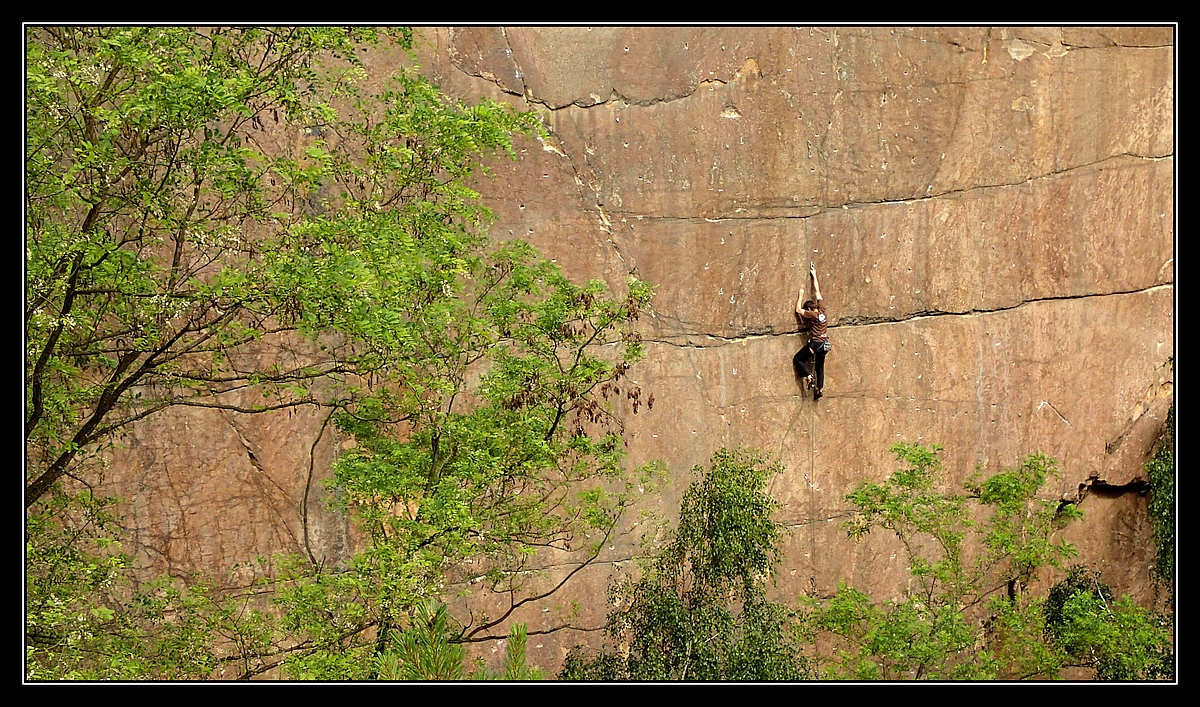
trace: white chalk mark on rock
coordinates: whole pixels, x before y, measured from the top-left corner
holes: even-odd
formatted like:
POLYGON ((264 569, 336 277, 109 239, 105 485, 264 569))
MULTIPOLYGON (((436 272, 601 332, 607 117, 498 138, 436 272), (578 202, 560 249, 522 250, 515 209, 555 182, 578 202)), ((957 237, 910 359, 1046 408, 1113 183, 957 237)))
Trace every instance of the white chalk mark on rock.
POLYGON ((1046 406, 1050 407, 1068 426, 1072 426, 1070 422, 1053 405, 1048 401, 1042 400, 1038 406, 1037 411, 1040 412, 1043 407, 1046 406))

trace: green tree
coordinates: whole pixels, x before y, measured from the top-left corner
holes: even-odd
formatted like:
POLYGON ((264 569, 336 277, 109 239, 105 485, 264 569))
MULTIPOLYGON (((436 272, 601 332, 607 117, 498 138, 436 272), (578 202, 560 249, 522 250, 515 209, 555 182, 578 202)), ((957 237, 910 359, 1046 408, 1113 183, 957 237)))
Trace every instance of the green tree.
MULTIPOLYGON (((802 624, 811 642, 819 636, 833 649, 814 652, 821 677, 833 679, 889 680, 912 679, 953 680, 1055 678, 1064 667, 1086 665, 1075 659, 1104 644, 1110 652, 1123 643, 1140 656, 1169 655, 1171 643, 1158 618, 1126 601, 1108 604, 1102 613, 1094 609, 1102 594, 1077 593, 1073 579, 1056 586, 1048 600, 1032 596, 1026 589, 1043 568, 1060 568, 1077 553, 1070 544, 1052 539, 1058 528, 1081 513, 1073 506, 1037 496, 1048 478, 1057 473, 1054 461, 1037 454, 1026 458, 1019 467, 984 479, 969 478, 965 495, 935 491, 941 471, 940 446, 896 444, 892 452, 906 465, 881 484, 865 483, 846 497, 858 511, 845 525, 850 538, 861 538, 875 529, 891 532, 904 547, 912 580, 899 600, 877 602, 843 582, 834 596, 826 600, 806 599, 802 624)), ((1161 675, 1143 667, 1123 675, 1149 678, 1161 675)), ((1157 659, 1139 658, 1141 667, 1157 659)))
POLYGON ((708 471, 699 466, 693 471, 700 477, 689 486, 682 502, 678 529, 668 544, 650 560, 640 579, 617 584, 612 591, 613 610, 608 617, 607 634, 614 645, 591 657, 578 647, 569 656, 558 677, 573 680, 792 680, 804 678, 809 671, 789 633, 789 611, 765 598, 766 585, 778 560, 782 526, 771 517, 778 504, 765 492, 767 480, 781 469, 754 452, 721 450, 714 454, 708 471))
MULTIPOLYGON (((278 257, 283 223, 299 213, 326 168, 321 144, 313 141, 305 154, 271 154, 259 148, 265 121, 316 126, 332 119, 329 106, 318 97, 322 74, 313 69, 316 56, 328 51, 353 61, 357 41, 375 38, 369 30, 310 28, 29 27, 26 34, 26 142, 25 159, 26 287, 25 334, 27 507, 35 503, 64 475, 95 478, 84 470, 104 441, 131 423, 172 405, 242 408, 227 396, 252 384, 295 384, 332 371, 330 361, 296 370, 245 370, 233 355, 244 343, 296 327, 265 267, 278 257)), ((276 406, 312 400, 302 396, 276 401, 276 406)))
POLYGON ((1042 609, 1045 617, 1045 634, 1071 658, 1063 664, 1093 669, 1098 680, 1113 681, 1174 679, 1174 656, 1171 648, 1170 627, 1165 618, 1136 605, 1126 596, 1116 599, 1108 586, 1100 581, 1099 573, 1077 565, 1069 570, 1066 578, 1052 587, 1042 609))
POLYGON ((453 642, 454 634, 446 605, 427 601, 418 608, 412 626, 396 636, 392 648, 377 656, 379 679, 405 681, 438 680, 488 680, 523 681, 542 680, 545 676, 541 671, 528 665, 526 661, 526 650, 528 639, 527 627, 523 624, 514 624, 505 640, 505 658, 502 672, 492 672, 481 665, 471 674, 466 673, 466 652, 462 644, 453 642))
POLYGON ((396 637, 393 648, 379 654, 376 658, 380 664, 378 674, 381 679, 410 681, 421 680, 458 680, 464 678, 465 648, 450 641, 450 629, 446 606, 429 602, 418 607, 412 626, 396 637))
POLYGON ((1174 431, 1175 413, 1172 405, 1165 422, 1154 452, 1145 468, 1150 489, 1149 511, 1157 553, 1154 569, 1158 578, 1170 582, 1174 581, 1175 531, 1175 492, 1174 431))
POLYGON ((597 282, 576 286, 524 243, 490 244, 485 231, 490 215, 467 185, 491 153, 513 155, 512 136, 540 131, 536 117, 486 100, 470 106, 448 100, 411 65, 397 69, 376 96, 361 92, 359 49, 385 39, 407 49, 412 33, 349 28, 31 27, 26 34, 26 372, 27 636, 31 677, 257 675, 278 667, 297 677, 354 678, 377 675, 377 659, 449 583, 478 579, 510 598, 502 614, 449 623, 454 641, 487 640, 522 607, 563 585, 532 590, 538 552, 551 548, 578 553, 580 568, 595 559, 627 502, 615 399, 642 400, 623 375, 642 352, 630 326, 652 295, 649 285, 633 280, 619 297, 597 282), (92 486, 103 474, 104 450, 118 431, 174 405, 254 412, 298 405, 318 406, 358 444, 336 467, 336 491, 370 536, 370 546, 341 569, 324 568, 313 556, 293 558, 249 591, 232 595, 200 580, 189 588, 163 584, 118 590, 124 565, 106 501, 67 489, 92 486), (255 354, 287 344, 299 354, 299 363, 259 365, 255 354), (300 147, 266 146, 282 135, 300 147))
POLYGON ((528 262, 528 247, 511 246, 466 271, 471 294, 425 311, 433 329, 420 333, 422 344, 435 347, 387 370, 395 385, 380 385, 344 411, 338 422, 359 443, 336 463, 334 481, 346 507, 368 533, 372 543, 346 571, 298 577, 279 592, 279 603, 311 643, 290 657, 289 670, 321 676, 315 666, 355 645, 367 651, 383 649, 386 636, 409 625, 413 607, 454 582, 500 594, 508 603, 498 615, 477 614, 453 626, 453 642, 502 639, 495 630, 523 608, 550 595, 598 557, 616 531, 635 481, 622 470, 621 424, 605 401, 616 396, 641 397, 622 378, 641 351, 631 333, 618 334, 650 297, 644 283, 632 282, 626 299, 605 297, 601 283, 573 286, 545 261, 528 262), (537 569, 539 553, 547 549, 575 554, 578 563, 562 580, 546 588, 537 569), (614 362, 599 358, 594 346, 611 338, 624 353, 614 362), (480 370, 478 384, 470 384, 471 370, 480 370))

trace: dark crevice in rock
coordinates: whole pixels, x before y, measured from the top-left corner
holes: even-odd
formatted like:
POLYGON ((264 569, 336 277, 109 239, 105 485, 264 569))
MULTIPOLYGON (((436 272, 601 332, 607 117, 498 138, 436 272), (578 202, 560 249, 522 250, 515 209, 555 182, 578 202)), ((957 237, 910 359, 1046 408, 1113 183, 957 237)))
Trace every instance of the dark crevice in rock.
POLYGON ((1127 494, 1135 493, 1141 495, 1146 494, 1149 490, 1149 483, 1144 479, 1137 478, 1123 485, 1113 485, 1099 479, 1092 480, 1088 487, 1088 494, 1094 494, 1102 498, 1117 498, 1127 494))
POLYGON ((1098 498, 1108 499, 1116 499, 1130 494, 1145 495, 1151 490, 1148 481, 1143 478, 1136 478, 1123 485, 1115 485, 1093 476, 1078 485, 1077 491, 1073 494, 1065 493, 1061 499, 1059 507, 1060 512, 1068 504, 1079 505, 1094 493, 1098 498))
POLYGON ((264 467, 251 450, 247 449, 247 453, 251 464, 257 471, 261 473, 265 473, 264 467))
MULTIPOLYGON (((1092 472, 1086 480, 1078 484, 1077 490, 1073 493, 1064 493, 1061 499, 1060 509, 1067 504, 1081 504, 1089 495, 1094 494, 1101 498, 1108 499, 1115 499, 1132 494, 1143 496, 1151 491, 1149 480, 1143 468, 1129 481, 1123 484, 1114 484, 1101 477, 1099 472, 1092 472)), ((1115 441, 1105 444, 1105 454, 1113 454, 1137 419, 1135 418, 1115 441)), ((1173 366, 1173 357, 1158 368, 1173 366)))
POLYGON ((309 461, 301 507, 301 515, 303 531, 303 541, 306 554, 314 566, 319 566, 328 558, 322 558, 322 562, 318 563, 312 548, 309 519, 309 504, 315 468, 315 450, 333 416, 333 410, 325 417, 319 430, 310 447, 309 454, 309 461))

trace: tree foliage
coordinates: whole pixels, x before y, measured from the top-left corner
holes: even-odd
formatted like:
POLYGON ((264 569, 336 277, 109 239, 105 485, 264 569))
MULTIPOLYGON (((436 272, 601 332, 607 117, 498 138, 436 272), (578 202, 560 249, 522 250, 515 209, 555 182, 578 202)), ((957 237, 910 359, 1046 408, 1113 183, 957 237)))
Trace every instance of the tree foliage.
POLYGON ((528 640, 527 627, 523 624, 514 624, 505 640, 505 655, 502 672, 491 671, 481 664, 471 673, 466 672, 466 651, 462 645, 453 642, 453 632, 446 605, 428 602, 419 607, 411 627, 398 635, 391 649, 377 655, 379 678, 385 680, 408 681, 438 680, 525 681, 541 680, 546 677, 541 671, 528 665, 526 651, 528 640))
POLYGON ((1122 680, 1174 679, 1174 657, 1171 648, 1169 626, 1163 617, 1136 605, 1126 596, 1116 599, 1108 586, 1100 581, 1099 573, 1081 566, 1071 567, 1065 579, 1053 586, 1043 606, 1046 635, 1070 657, 1073 664, 1093 669, 1098 680, 1122 680))
MULTIPOLYGON (((601 556, 641 480, 623 469, 622 418, 613 404, 653 405, 626 376, 643 352, 633 326, 653 292, 635 279, 616 295, 599 282, 574 284, 526 244, 488 242, 489 213, 469 185, 490 155, 513 155, 513 136, 540 132, 537 118, 485 99, 471 106, 449 100, 407 61, 373 94, 362 89, 361 49, 380 43, 410 49, 410 31, 333 27, 27 27, 25 31, 25 297, 26 675, 32 679, 194 679, 275 674, 299 679, 538 679, 524 657, 529 630, 513 620, 601 556), (309 553, 280 560, 248 587, 229 591, 212 577, 139 583, 122 548, 114 500, 99 496, 108 446, 134 423, 175 406, 252 413, 295 406, 317 407, 356 445, 338 459, 330 485, 369 542, 343 565, 330 566, 309 553), (463 643, 506 639, 505 672, 467 671, 463 643), (505 599, 496 613, 455 616, 443 602, 453 593, 481 588, 505 599), (545 552, 568 553, 575 567, 555 583, 537 571, 545 552)), ((765 599, 782 532, 764 484, 779 469, 751 452, 719 451, 684 496, 678 529, 637 580, 613 587, 607 647, 594 657, 575 650, 559 676, 573 679, 764 680, 820 677, 864 679, 1054 677, 1065 667, 1085 667, 1103 679, 1159 679, 1174 674, 1169 627, 1156 615, 1117 599, 1095 574, 1073 569, 1044 601, 1021 591, 1046 567, 1060 568, 1074 553, 1053 531, 1078 511, 1037 497, 1055 464, 1037 455, 956 495, 937 492, 938 449, 899 444, 894 452, 907 465, 882 484, 865 484, 848 497, 858 512, 846 528, 853 538, 885 530, 903 543, 913 581, 901 600, 879 603, 844 584, 830 600, 807 602, 797 620, 803 636, 833 640, 837 651, 802 658, 788 609, 765 599)), ((1173 551, 1173 459, 1150 467, 1161 562, 1173 551)))
MULTIPOLYGON (((434 328, 421 334, 421 345, 436 347, 388 369, 393 385, 378 385, 340 415, 339 423, 358 445, 338 460, 333 481, 346 507, 369 535, 371 544, 346 571, 310 576, 280 591, 280 601, 290 616, 304 619, 293 628, 311 635, 313 648, 291 658, 293 666, 323 661, 354 643, 365 649, 408 624, 413 609, 452 583, 485 589, 508 598, 499 615, 476 614, 454 627, 454 641, 501 639, 494 630, 525 606, 550 594, 596 558, 618 528, 634 482, 622 469, 621 423, 612 413, 606 399, 641 395, 622 378, 640 352, 635 339, 625 338, 624 357, 614 362, 599 358, 593 349, 631 321, 649 297, 649 289, 634 281, 625 300, 606 297, 599 282, 580 287, 568 283, 548 262, 532 260, 527 247, 510 246, 468 270, 471 294, 426 311, 434 328), (574 570, 552 587, 535 589, 539 553, 548 549, 573 553, 579 560, 574 570)), ((304 674, 321 675, 317 668, 305 667, 304 674)))
POLYGON ((249 654, 270 652, 274 618, 235 597, 229 597, 201 580, 182 588, 166 576, 132 590, 132 560, 121 552, 114 499, 94 497, 87 489, 71 496, 56 486, 27 520, 25 619, 27 678, 35 680, 77 680, 200 679, 245 670, 249 654))
POLYGON ((904 547, 912 580, 899 600, 879 602, 843 583, 831 599, 807 599, 802 624, 810 642, 820 637, 831 649, 814 652, 821 677, 832 679, 889 680, 915 679, 952 680, 1055 678, 1066 667, 1091 667, 1100 679, 1156 679, 1164 676, 1170 660, 1170 636, 1160 618, 1132 604, 1127 598, 1114 603, 1101 592, 1081 589, 1080 577, 1098 578, 1076 568, 1043 599, 1026 591, 1043 568, 1060 568, 1077 553, 1070 544, 1052 539, 1058 528, 1081 513, 1073 506, 1037 496, 1048 478, 1056 473, 1054 461, 1040 455, 1029 455, 1018 467, 984 479, 969 478, 965 495, 935 491, 941 471, 940 447, 898 444, 892 450, 905 465, 881 484, 865 483, 846 497, 858 511, 845 526, 851 538, 861 538, 875 529, 891 532, 904 547), (1119 644, 1131 655, 1121 669, 1107 667, 1119 644))
POLYGON ((1145 468, 1150 489, 1149 511, 1157 553, 1154 566, 1155 574, 1162 580, 1173 582, 1175 570, 1175 472, 1174 451, 1175 437, 1174 433, 1175 413, 1172 405, 1153 454, 1145 468))
POLYGON ((795 680, 807 676, 807 668, 788 632, 789 611, 765 598, 766 585, 778 560, 782 526, 771 517, 778 504, 765 492, 768 479, 782 470, 754 452, 721 450, 715 453, 707 471, 698 466, 693 472, 700 477, 689 486, 682 501, 679 524, 672 539, 649 563, 640 579, 616 584, 610 595, 615 608, 610 612, 606 631, 613 644, 591 658, 580 648, 570 654, 558 677, 575 680, 795 680))
POLYGON ((27 666, 33 677, 247 677, 280 668, 293 677, 377 678, 380 658, 450 584, 482 583, 510 600, 501 614, 446 621, 451 642, 505 638, 496 630, 523 606, 563 585, 534 589, 538 553, 550 548, 575 553, 579 569, 595 559, 627 503, 616 401, 644 402, 624 375, 642 353, 631 326, 652 295, 650 286, 634 279, 619 297, 598 282, 575 285, 525 243, 489 244, 488 213, 468 185, 490 154, 513 155, 512 136, 539 132, 537 117, 485 100, 470 106, 449 100, 411 65, 397 69, 378 94, 361 91, 359 49, 384 40, 406 49, 411 33, 351 28, 32 27, 26 33, 26 268, 27 666), (107 501, 64 490, 63 479, 91 488, 102 478, 105 445, 132 423, 174 406, 218 408, 248 413, 299 405, 318 406, 358 444, 338 461, 332 485, 371 540, 365 550, 337 569, 312 556, 291 558, 249 590, 231 594, 197 577, 190 585, 130 583, 107 501), (265 355, 287 345, 294 356, 265 355))
POLYGON ((230 354, 240 346, 291 324, 278 319, 281 293, 266 282, 263 268, 274 252, 258 236, 260 231, 282 231, 277 215, 296 213, 323 171, 319 144, 302 155, 272 155, 258 147, 264 120, 314 124, 329 119, 328 105, 315 98, 320 76, 313 68, 314 57, 325 50, 352 58, 357 39, 370 39, 372 32, 322 28, 290 29, 129 27, 29 27, 26 38, 26 296, 25 301, 27 506, 37 502, 57 480, 77 469, 101 442, 131 423, 170 405, 222 405, 221 395, 255 383, 304 381, 316 371, 241 370, 230 354))

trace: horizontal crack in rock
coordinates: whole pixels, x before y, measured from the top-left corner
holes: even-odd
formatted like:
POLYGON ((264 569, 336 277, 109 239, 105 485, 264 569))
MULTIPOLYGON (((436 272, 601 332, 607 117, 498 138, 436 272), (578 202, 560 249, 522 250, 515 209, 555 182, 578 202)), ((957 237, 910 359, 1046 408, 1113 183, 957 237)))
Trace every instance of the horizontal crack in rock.
MULTIPOLYGON (((1173 282, 1135 290, 1045 297, 1026 300, 1012 305, 990 309, 973 309, 960 312, 953 312, 934 310, 924 310, 897 317, 871 316, 849 316, 836 319, 830 324, 830 328, 871 326, 883 324, 896 324, 918 319, 947 316, 967 317, 1009 311, 1026 305, 1051 301, 1085 299, 1100 297, 1117 296, 1151 292, 1162 289, 1173 288, 1173 282)), ((667 345, 679 348, 693 348, 697 349, 714 348, 737 342, 741 342, 770 337, 791 336, 802 333, 796 330, 782 331, 775 331, 772 326, 745 334, 729 336, 704 332, 688 332, 669 338, 643 338, 642 342, 667 345), (704 336, 717 342, 711 346, 690 342, 682 343, 673 339, 704 336)))
POLYGON ((505 28, 500 28, 508 46, 508 53, 522 81, 523 94, 507 87, 491 72, 480 72, 468 70, 461 63, 459 54, 451 39, 451 46, 447 51, 451 64, 465 75, 481 79, 494 84, 506 94, 523 97, 527 102, 539 105, 551 111, 556 111, 574 107, 585 109, 617 102, 630 106, 646 107, 688 98, 704 87, 711 85, 726 85, 741 78, 744 72, 759 75, 758 65, 754 58, 748 58, 734 73, 729 79, 710 78, 699 80, 696 85, 686 92, 639 100, 634 100, 620 93, 615 86, 611 88, 609 96, 602 100, 590 102, 583 98, 576 99, 559 105, 553 105, 545 100, 535 96, 524 81, 525 74, 517 61, 508 38, 505 28))
POLYGON ((970 316, 1008 311, 1030 304, 1052 301, 1084 299, 1145 293, 1173 287, 1173 282, 1133 290, 1071 295, 1051 296, 1026 300, 1011 305, 989 309, 974 309, 957 312, 934 310, 925 310, 894 318, 880 317, 846 317, 835 319, 831 327, 846 326, 865 326, 886 323, 893 323, 938 316, 970 316))
POLYGON ((653 215, 628 211, 613 211, 613 216, 659 221, 698 221, 715 222, 731 220, 761 221, 807 219, 832 211, 891 204, 910 204, 963 194, 978 190, 1004 189, 1022 186, 1041 180, 1069 174, 1075 171, 1096 167, 1110 161, 1130 158, 1146 161, 1173 159, 1173 153, 1158 155, 1144 155, 1128 152, 1124 152, 1093 161, 1038 175, 1031 176, 1023 180, 1009 183, 983 184, 962 189, 950 190, 929 195, 898 199, 885 199, 870 201, 850 201, 832 204, 812 204, 787 207, 796 210, 817 210, 812 213, 789 215, 741 215, 737 213, 702 216, 653 215))
POLYGON ((787 519, 779 521, 787 527, 794 528, 842 519, 851 517, 855 515, 857 511, 851 510, 839 511, 823 517, 813 518, 787 519))
MULTIPOLYGON (((1077 44, 1072 44, 1068 42, 1060 42, 1063 46, 1068 48, 1072 51, 1087 50, 1137 49, 1174 48, 1174 43, 1160 44, 1147 44, 1143 45, 1131 44, 1121 44, 1114 42, 1106 36, 1102 34, 1101 35, 1111 43, 1103 46, 1096 46, 1077 44)), ((1028 40, 1021 40, 1030 43, 1034 43, 1028 40)))

